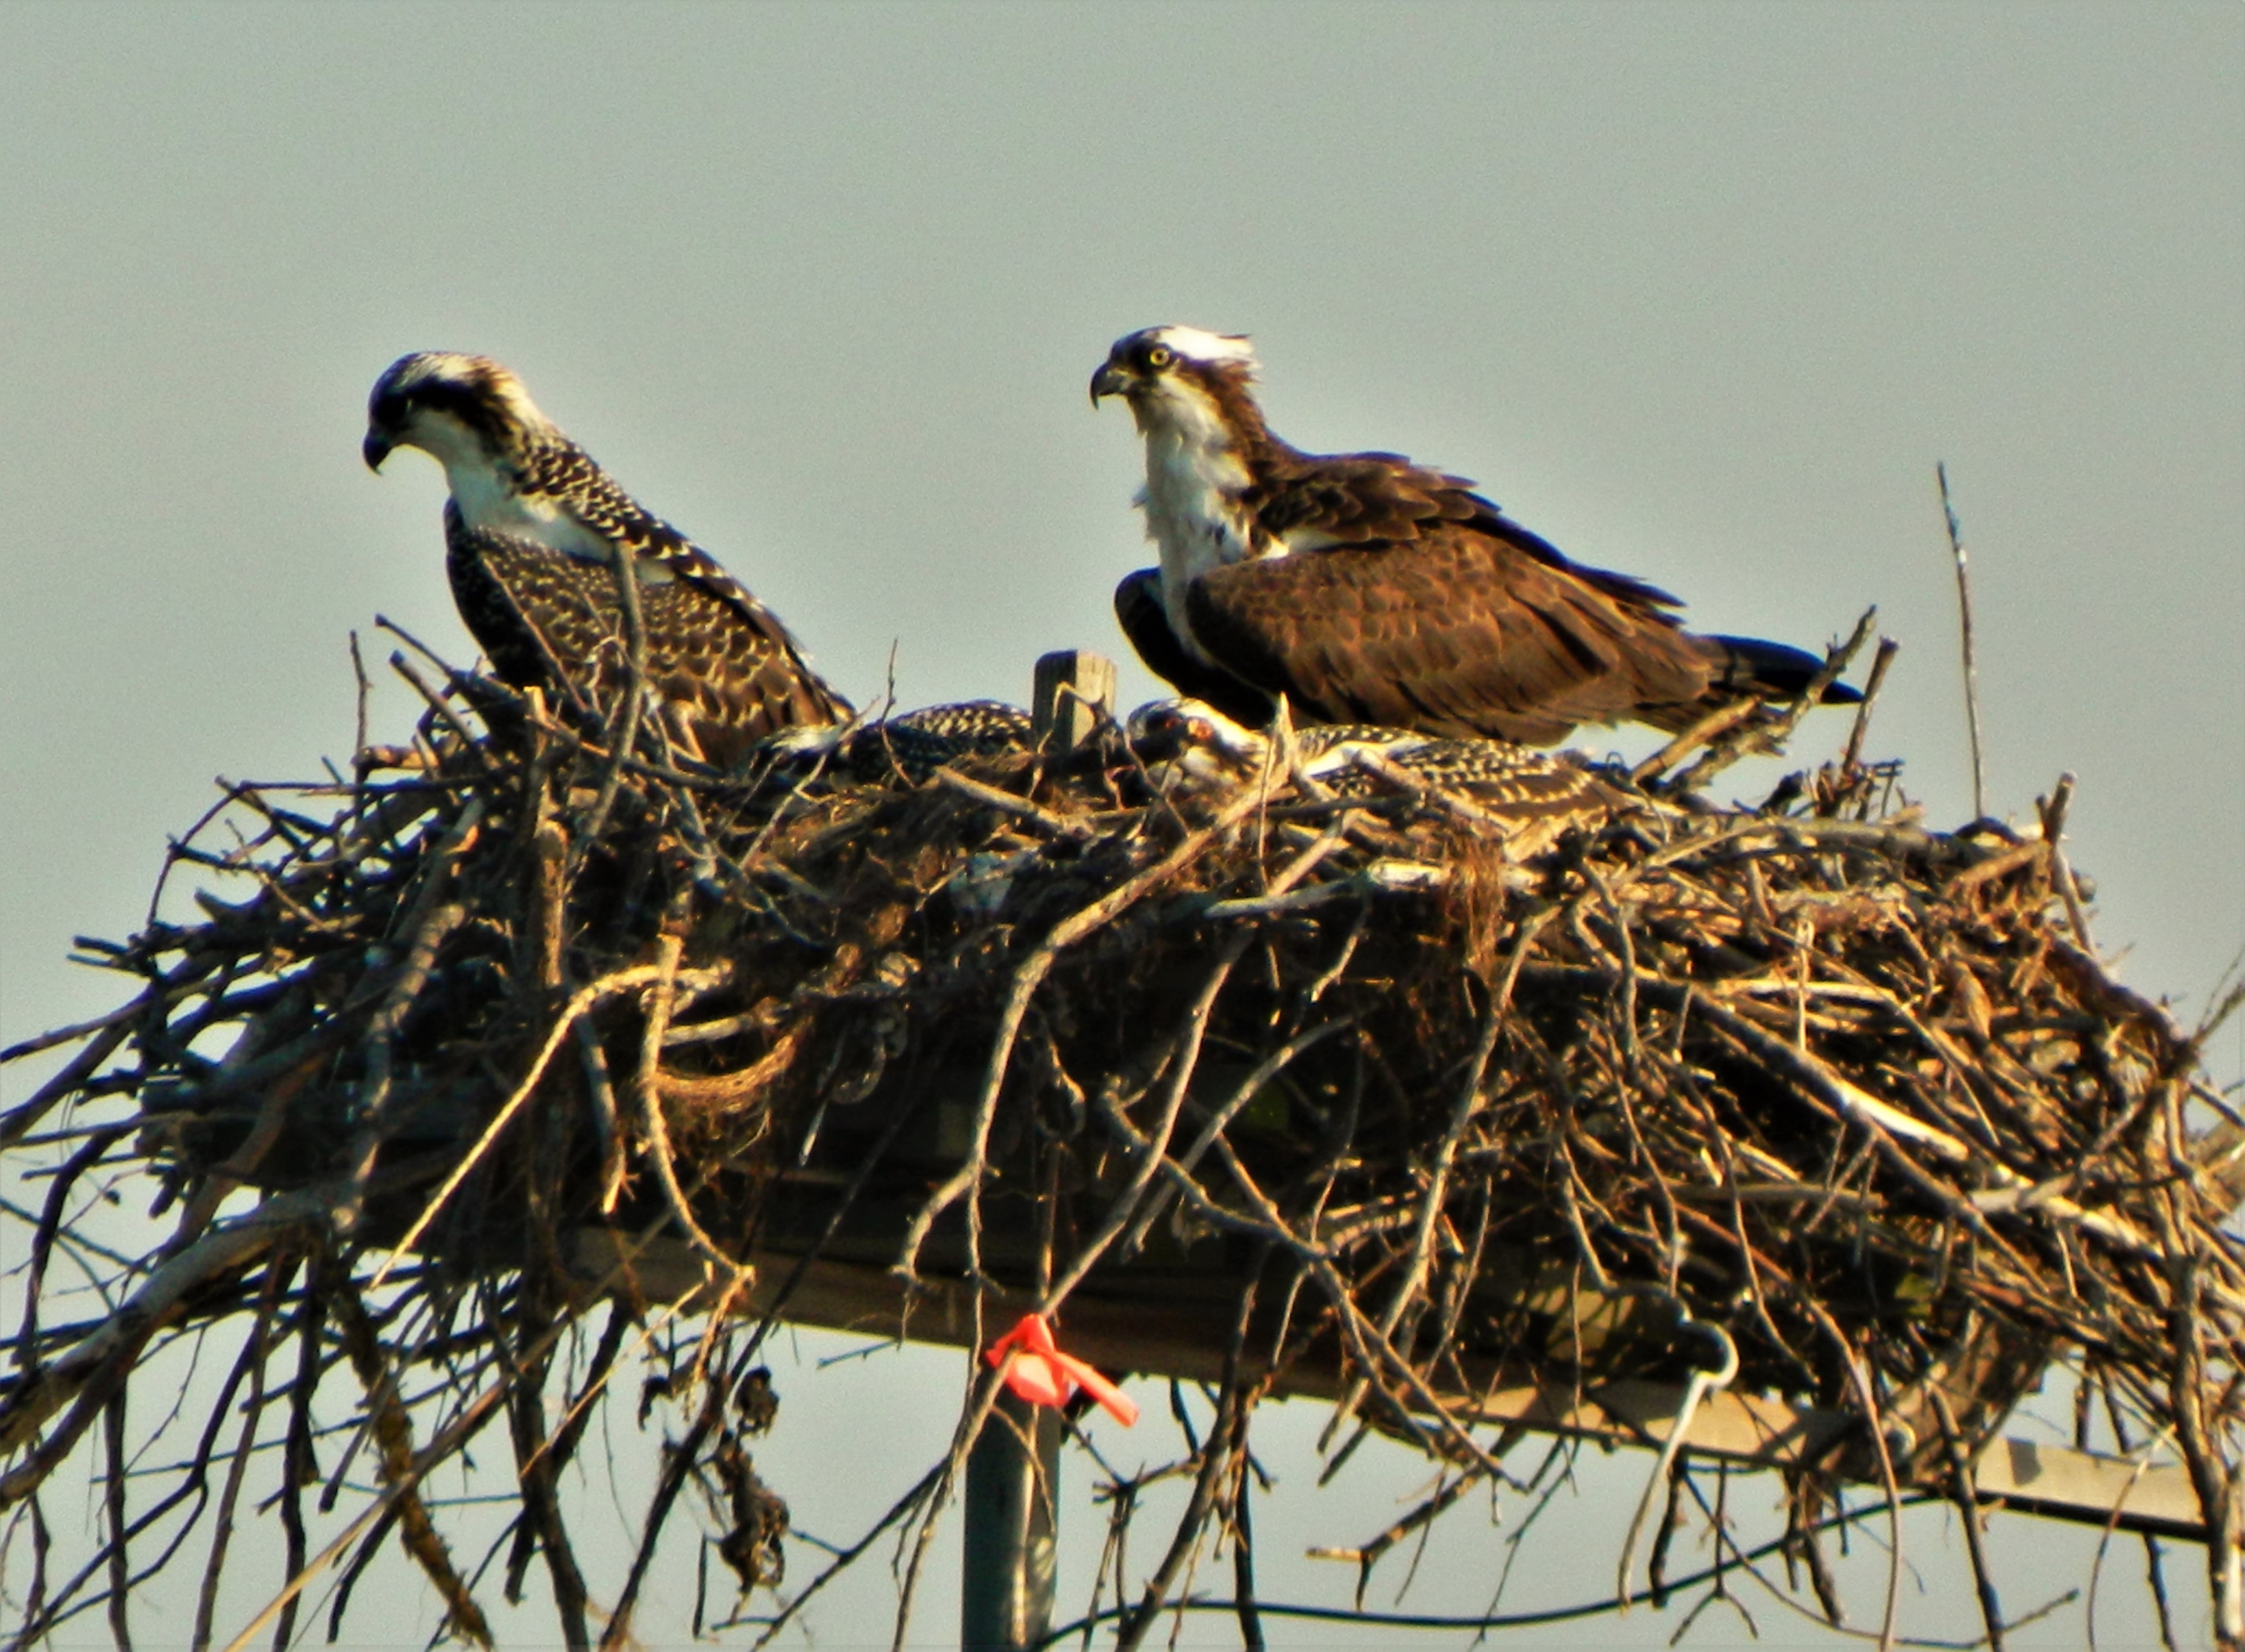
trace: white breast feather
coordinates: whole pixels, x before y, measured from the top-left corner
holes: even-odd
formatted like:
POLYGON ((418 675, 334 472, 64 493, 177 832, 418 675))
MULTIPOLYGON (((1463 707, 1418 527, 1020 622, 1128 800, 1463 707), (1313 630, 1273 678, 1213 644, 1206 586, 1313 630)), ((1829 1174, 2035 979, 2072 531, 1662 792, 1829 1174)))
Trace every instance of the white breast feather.
POLYGON ((1251 523, 1237 498, 1251 479, 1212 402, 1194 386, 1177 384, 1149 409, 1146 424, 1147 482, 1136 500, 1146 516, 1148 534, 1158 549, 1163 606, 1172 631, 1196 654, 1201 653, 1184 620, 1184 595, 1191 579, 1252 555, 1251 523))
MULTIPOLYGON (((612 561, 614 542, 587 526, 557 498, 543 493, 525 497, 511 485, 505 471, 479 453, 442 456, 453 498, 467 527, 539 545, 583 561, 603 564, 612 561)), ((672 583, 677 576, 658 559, 642 555, 635 559, 641 585, 650 587, 672 583)))
POLYGON ((1323 747, 1305 759, 1304 770, 1313 778, 1325 778, 1353 768, 1358 753, 1367 754, 1394 762, 1405 762, 1429 742, 1422 737, 1417 739, 1406 735, 1391 735, 1375 738, 1344 737, 1325 743, 1312 737, 1304 738, 1303 745, 1323 747))
POLYGON ((613 556, 613 543, 589 529, 556 499, 548 495, 523 496, 509 484, 504 474, 492 464, 471 461, 446 464, 451 494, 464 521, 469 527, 538 544, 584 560, 606 563, 613 556))

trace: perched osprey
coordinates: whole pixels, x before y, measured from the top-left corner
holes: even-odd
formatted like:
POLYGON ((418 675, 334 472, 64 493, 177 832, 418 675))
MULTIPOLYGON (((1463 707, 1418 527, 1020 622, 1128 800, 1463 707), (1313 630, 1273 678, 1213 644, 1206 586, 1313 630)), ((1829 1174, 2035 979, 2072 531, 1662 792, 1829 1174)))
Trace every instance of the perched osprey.
POLYGON ((811 668, 799 645, 765 606, 682 533, 643 509, 533 404, 514 374, 488 357, 423 352, 397 361, 373 387, 363 456, 376 471, 396 447, 418 446, 444 466, 451 493, 444 512, 448 572, 461 616, 503 680, 593 702, 609 696, 623 678, 625 629, 613 565, 620 550, 633 555, 647 647, 647 680, 668 728, 686 749, 729 767, 756 741, 780 728, 845 721, 851 707, 811 668))
MULTIPOLYGON (((1177 687, 1245 724, 1266 723, 1282 693, 1304 722, 1370 722, 1440 735, 1550 744, 1579 724, 1639 721, 1678 731, 1729 699, 1799 694, 1823 663, 1801 650, 1756 640, 1686 633, 1672 613, 1678 599, 1629 576, 1582 567, 1507 517, 1468 482, 1387 453, 1306 455, 1272 434, 1251 389, 1257 362, 1247 339, 1170 325, 1122 338, 1091 381, 1091 397, 1124 396, 1146 443, 1147 483, 1139 498, 1160 565, 1130 574, 1115 594, 1118 620, 1147 665, 1177 687)), ((1855 692, 1835 685, 1823 700, 1850 703, 1855 692)))

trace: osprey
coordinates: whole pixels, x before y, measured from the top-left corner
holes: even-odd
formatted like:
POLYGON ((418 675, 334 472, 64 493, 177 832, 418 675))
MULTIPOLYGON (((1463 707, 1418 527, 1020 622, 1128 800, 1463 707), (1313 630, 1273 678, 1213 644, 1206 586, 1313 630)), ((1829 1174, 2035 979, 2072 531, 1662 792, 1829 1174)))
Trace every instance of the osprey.
POLYGON ((363 456, 375 471, 396 447, 417 446, 444 466, 451 494, 444 514, 449 578, 461 616, 503 680, 591 702, 615 691, 627 658, 614 566, 619 553, 632 557, 646 642, 646 682, 666 726, 683 749, 729 767, 757 740, 779 729, 846 721, 851 707, 811 668, 799 645, 773 614, 699 547, 638 504, 535 406, 513 373, 488 357, 421 352, 396 362, 373 387, 363 456))
MULTIPOLYGON (((1570 755, 1526 751, 1515 744, 1489 739, 1434 736, 1407 729, 1355 723, 1302 727, 1293 736, 1301 774, 1342 797, 1372 797, 1400 782, 1465 799, 1516 834, 1532 824, 1546 842, 1570 826, 1601 823, 1614 814, 1638 806, 1638 802, 1606 782, 1570 755)), ((1156 702, 1134 711, 1127 726, 1132 748, 1160 779, 1190 787, 1230 788, 1253 779, 1269 760, 1270 740, 1200 701, 1186 699, 1156 702)))
MULTIPOLYGON (((1578 724, 1638 721, 1679 731, 1729 700, 1801 694, 1823 663, 1803 651, 1756 640, 1686 633, 1672 613, 1678 599, 1644 581, 1577 565, 1474 491, 1474 484, 1385 452, 1308 455, 1272 434, 1251 389, 1258 362, 1247 338, 1169 325, 1121 338, 1090 382, 1092 400, 1122 396, 1145 441, 1148 480, 1138 498, 1160 565, 1132 573, 1116 591, 1117 620, 1144 662, 1178 688, 1246 724, 1266 723, 1282 694, 1303 721, 1381 723, 1436 735, 1553 744, 1578 724)), ((1852 703, 1855 691, 1834 685, 1822 700, 1852 703)))
POLYGON ((898 773, 914 783, 924 783, 939 767, 961 759, 999 757, 1032 749, 1033 721, 1028 711, 1000 701, 976 701, 924 707, 860 727, 845 743, 845 760, 858 772, 898 773))
POLYGON ((774 755, 794 767, 824 759, 829 770, 861 781, 880 782, 899 776, 912 785, 924 784, 942 766, 963 759, 1002 757, 1032 749, 1033 719, 1026 709, 991 700, 941 704, 843 725, 790 733, 770 744, 774 755))

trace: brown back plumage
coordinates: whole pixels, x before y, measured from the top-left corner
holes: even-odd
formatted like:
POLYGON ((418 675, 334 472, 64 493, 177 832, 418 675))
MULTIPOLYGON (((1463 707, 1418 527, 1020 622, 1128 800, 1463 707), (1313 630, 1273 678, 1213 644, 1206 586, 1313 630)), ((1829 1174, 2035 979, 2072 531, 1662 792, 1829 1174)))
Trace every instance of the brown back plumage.
MULTIPOLYGON (((802 660, 790 636, 759 602, 738 600, 698 579, 677 578, 640 588, 649 690, 672 709, 671 728, 709 761, 722 768, 735 764, 757 741, 785 728, 844 721, 851 709, 802 660)), ((448 572, 460 614, 502 678, 519 686, 539 685, 601 707, 609 704, 624 680, 624 623, 612 569, 514 537, 465 527, 456 506, 445 512, 448 572)))

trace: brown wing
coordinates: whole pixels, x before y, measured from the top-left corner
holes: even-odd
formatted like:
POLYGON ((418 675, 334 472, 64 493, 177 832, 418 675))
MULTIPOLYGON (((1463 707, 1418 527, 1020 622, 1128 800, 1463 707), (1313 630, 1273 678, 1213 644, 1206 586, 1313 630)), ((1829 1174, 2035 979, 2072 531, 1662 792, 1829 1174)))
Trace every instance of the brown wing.
MULTIPOLYGON (((843 721, 850 708, 809 667, 783 626, 753 598, 741 603, 686 578, 641 587, 649 686, 673 708, 710 762, 728 766, 763 736, 785 728, 843 721)), ((447 508, 448 565, 459 611, 501 676, 519 685, 552 683, 557 668, 566 687, 580 695, 604 701, 620 680, 624 654, 621 618, 610 569, 507 536, 467 530, 447 508)))
MULTIPOLYGON (((736 609, 754 626, 786 634, 776 619, 742 584, 679 530, 646 510, 573 442, 560 437, 541 443, 525 456, 526 471, 519 484, 526 493, 543 494, 562 504, 575 518, 607 541, 627 547, 736 609)), ((796 648, 792 637, 786 637, 787 647, 796 648)))
POLYGON ((1464 530, 1497 540, 1520 556, 1569 576, 1619 603, 1649 612, 1679 606, 1677 598, 1634 577, 1576 565, 1551 544, 1517 524, 1465 478, 1419 466, 1400 455, 1375 452, 1319 457, 1275 444, 1258 469, 1258 480, 1242 495, 1261 530, 1274 540, 1300 528, 1312 528, 1340 545, 1409 545, 1464 530))
POLYGON ((1383 453, 1312 456, 1289 450, 1275 453, 1242 497, 1261 526, 1278 538, 1301 526, 1313 527, 1343 543, 1410 542, 1443 523, 1462 523, 1500 515, 1496 506, 1472 491, 1470 481, 1417 466, 1401 456, 1383 453))
POLYGON ((1230 674, 1204 665, 1188 652, 1172 630, 1160 593, 1158 569, 1137 569, 1117 586, 1113 600, 1119 626, 1146 667, 1188 698, 1201 701, 1242 726, 1258 729, 1268 724, 1277 708, 1271 696, 1230 674))
POLYGON ((1671 721, 1705 693, 1717 663, 1701 640, 1685 634, 1651 597, 1615 591, 1515 541, 1462 525, 1426 522, 1409 542, 1308 552, 1237 564, 1196 579, 1188 599, 1188 620, 1204 649, 1258 688, 1287 695, 1306 719, 1377 722, 1451 736, 1491 736, 1536 745, 1557 741, 1579 723, 1631 720, 1671 721))

